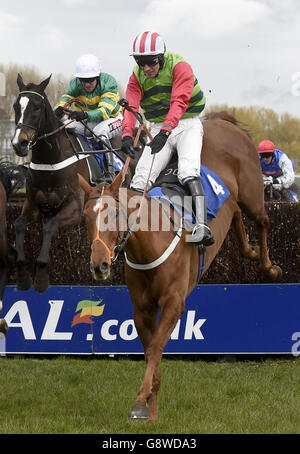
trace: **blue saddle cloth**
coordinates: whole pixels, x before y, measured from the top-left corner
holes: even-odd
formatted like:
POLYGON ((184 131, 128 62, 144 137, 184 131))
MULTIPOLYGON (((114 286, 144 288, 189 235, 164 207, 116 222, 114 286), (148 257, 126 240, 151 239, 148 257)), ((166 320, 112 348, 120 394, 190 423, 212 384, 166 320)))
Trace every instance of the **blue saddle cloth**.
MULTIPOLYGON (((120 159, 114 154, 113 153, 114 161, 114 168, 116 173, 120 172, 124 165, 123 161, 120 159)), ((95 149, 92 142, 89 138, 84 135, 80 133, 76 133, 77 136, 83 140, 86 144, 89 150, 94 151, 95 151, 95 149)), ((104 171, 104 163, 103 165, 104 154, 102 153, 94 153, 94 157, 95 157, 99 165, 102 174, 104 171)))
MULTIPOLYGON (((218 175, 203 165, 201 167, 200 175, 203 188, 206 197, 207 207, 207 216, 208 220, 216 217, 217 213, 230 194, 228 189, 218 175)), ((175 184, 173 189, 170 190, 170 186, 166 187, 162 184, 161 186, 155 186, 148 191, 148 196, 153 196, 168 201, 179 214, 182 215, 182 207, 176 202, 177 198, 172 196, 180 195, 185 196, 189 195, 179 183, 175 184)), ((187 221, 191 221, 193 220, 191 212, 187 212, 184 209, 184 216, 187 221)))
MULTIPOLYGON (((167 187, 164 183, 165 181, 165 174, 161 176, 157 179, 162 182, 150 189, 147 194, 160 200, 166 200, 175 210, 179 215, 183 217, 188 224, 195 223, 191 203, 189 209, 183 198, 189 195, 178 181, 176 176, 175 182, 177 180, 173 185, 168 184, 167 187)), ((211 219, 216 217, 217 213, 230 194, 228 189, 218 175, 206 167, 202 165, 200 172, 201 181, 206 198, 207 206, 207 218, 211 219)), ((200 245, 199 250, 198 275, 198 282, 202 276, 205 265, 205 258, 206 248, 200 245)), ((176 169, 176 162, 170 165, 169 169, 176 169)))

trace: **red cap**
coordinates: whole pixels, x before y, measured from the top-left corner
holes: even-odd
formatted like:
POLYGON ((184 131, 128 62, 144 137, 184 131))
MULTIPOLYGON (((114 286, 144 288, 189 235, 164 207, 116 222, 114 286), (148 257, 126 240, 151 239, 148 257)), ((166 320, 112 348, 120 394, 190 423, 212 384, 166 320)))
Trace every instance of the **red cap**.
POLYGON ((260 143, 258 146, 258 153, 274 153, 275 151, 275 146, 273 142, 269 140, 265 140, 261 142, 260 143))

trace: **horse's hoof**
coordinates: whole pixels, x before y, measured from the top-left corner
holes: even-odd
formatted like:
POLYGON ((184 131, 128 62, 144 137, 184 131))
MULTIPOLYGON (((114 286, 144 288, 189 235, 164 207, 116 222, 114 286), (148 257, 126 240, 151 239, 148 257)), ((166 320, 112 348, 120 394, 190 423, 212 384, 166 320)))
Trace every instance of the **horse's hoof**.
POLYGON ((49 285, 49 279, 48 266, 43 264, 37 264, 37 267, 35 275, 34 286, 35 291, 39 293, 43 293, 44 292, 48 289, 49 285))
POLYGON ((274 265, 270 268, 269 273, 269 277, 272 282, 278 282, 281 280, 282 276, 282 270, 279 266, 275 265, 274 265))
POLYGON ((19 290, 24 291, 30 289, 32 285, 32 280, 30 276, 28 275, 23 275, 25 276, 18 277, 17 280, 17 287, 19 290))
POLYGON ((0 319, 0 332, 4 334, 5 337, 8 331, 8 327, 7 323, 5 319, 0 319))
POLYGON ((34 290, 39 293, 43 293, 48 289, 49 285, 49 280, 48 278, 45 278, 41 279, 35 279, 34 284, 34 290))
POLYGON ((149 419, 150 416, 149 411, 146 405, 142 402, 136 402, 131 409, 131 411, 129 415, 129 419, 149 419))

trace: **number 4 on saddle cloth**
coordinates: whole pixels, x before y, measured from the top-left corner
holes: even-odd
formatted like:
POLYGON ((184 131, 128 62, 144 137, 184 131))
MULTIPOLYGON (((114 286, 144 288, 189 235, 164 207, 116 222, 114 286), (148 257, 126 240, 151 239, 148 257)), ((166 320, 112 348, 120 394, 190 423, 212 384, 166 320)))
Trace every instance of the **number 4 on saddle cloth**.
MULTIPOLYGON (((152 188, 147 193, 146 195, 157 198, 160 202, 169 203, 174 209, 183 219, 186 230, 192 231, 194 226, 195 220, 192 210, 192 200, 191 196, 179 182, 177 176, 178 172, 177 161, 169 164, 160 174, 152 188)), ((203 188, 206 197, 207 209, 207 219, 210 220, 216 217, 217 213, 230 194, 229 191, 219 176, 205 166, 201 165, 200 175, 203 188)), ((198 281, 201 277, 205 264, 205 248, 202 244, 199 248, 199 268, 198 281)))
MULTIPOLYGON (((100 183, 104 181, 105 170, 104 153, 93 153, 87 157, 87 163, 89 171, 90 184, 95 185, 100 183)), ((95 151, 94 143, 90 139, 84 135, 76 132, 75 135, 81 147, 82 151, 86 152, 91 151, 95 151)), ((114 169, 117 174, 124 167, 124 162, 113 153, 114 163, 114 169)))

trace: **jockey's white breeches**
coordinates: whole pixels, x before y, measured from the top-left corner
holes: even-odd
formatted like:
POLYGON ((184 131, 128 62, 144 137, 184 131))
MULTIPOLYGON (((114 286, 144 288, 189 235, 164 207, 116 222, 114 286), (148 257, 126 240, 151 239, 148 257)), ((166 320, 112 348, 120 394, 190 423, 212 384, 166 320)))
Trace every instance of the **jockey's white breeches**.
MULTIPOLYGON (((155 156, 151 173, 148 184, 148 189, 150 189, 163 169, 167 166, 174 152, 177 151, 178 157, 178 178, 181 183, 187 177, 200 177, 201 152, 203 137, 203 126, 198 116, 193 118, 181 119, 178 125, 173 130, 162 150, 154 155, 151 154, 151 148, 146 146, 136 167, 135 174, 131 183, 132 188, 143 190, 146 184, 148 177, 153 157, 155 156)), ((150 131, 154 138, 159 132, 164 123, 155 123, 151 124, 150 131)))
MULTIPOLYGON (((121 132, 122 124, 122 115, 121 113, 116 117, 112 117, 99 123, 93 122, 88 122, 87 124, 90 129, 92 129, 96 136, 104 136, 108 139, 113 138, 121 132)), ((81 122, 75 121, 66 126, 69 128, 74 128, 77 133, 83 134, 90 137, 91 134, 84 126, 81 122)), ((64 123, 68 123, 70 121, 69 119, 64 121, 64 123)))

